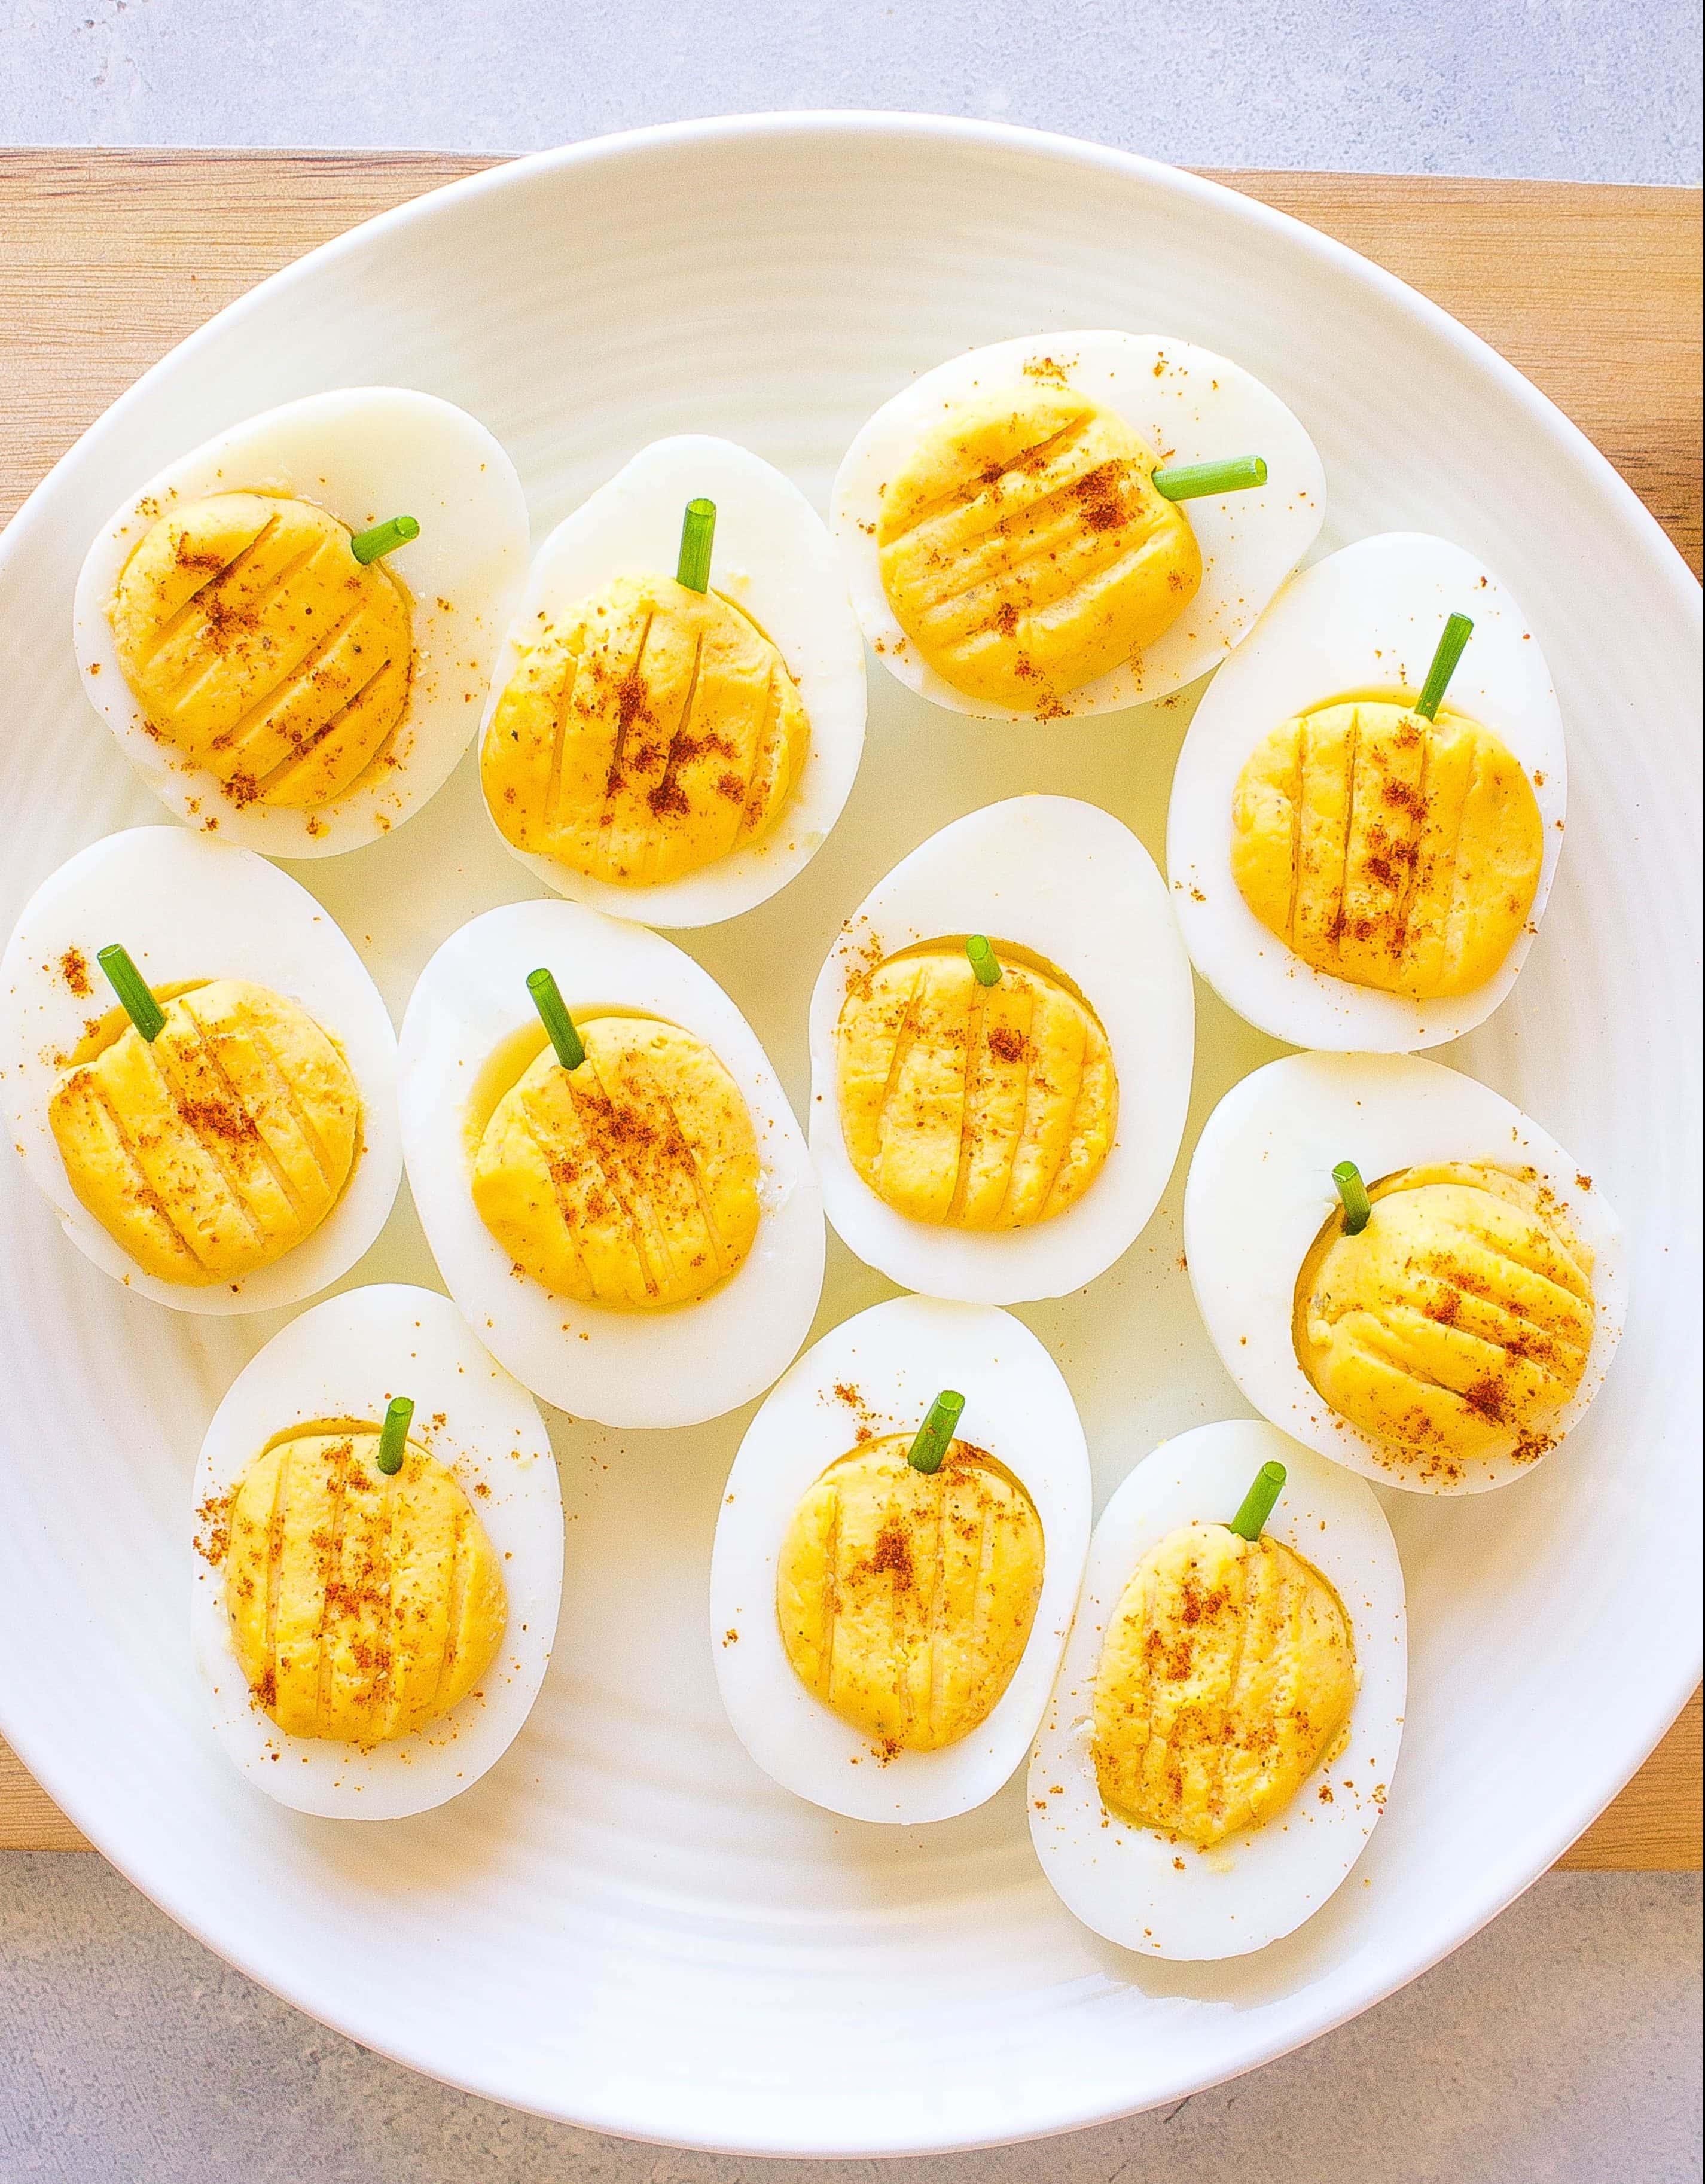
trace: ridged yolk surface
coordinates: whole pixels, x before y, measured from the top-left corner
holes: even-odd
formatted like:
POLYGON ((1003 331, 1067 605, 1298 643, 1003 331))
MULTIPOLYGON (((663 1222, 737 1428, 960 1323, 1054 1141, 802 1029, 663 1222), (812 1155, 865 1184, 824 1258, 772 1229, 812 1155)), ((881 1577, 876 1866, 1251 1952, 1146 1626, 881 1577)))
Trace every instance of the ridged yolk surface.
POLYGON ((1037 386, 951 409, 920 439, 905 466, 884 486, 877 540, 882 582, 895 617, 925 661, 962 694, 1017 710, 1050 712, 1062 695, 1100 677, 1156 641, 1196 595, 1202 575, 1200 551, 1186 515, 1152 487, 1156 454, 1118 416, 1067 390, 1037 386))
POLYGON ((576 1021, 588 1058, 571 1073, 548 1048, 499 1101, 482 1134, 473 1164, 472 1192, 480 1217, 518 1266, 554 1292, 587 1303, 647 1310, 686 1304, 710 1291, 738 1269, 751 1250, 759 1223, 759 1165, 754 1124, 738 1088, 715 1053, 688 1033, 653 1018, 603 1017, 576 1021))
POLYGON ((413 664, 412 616, 406 591, 382 563, 358 564, 347 526, 312 503, 281 495, 237 491, 197 500, 160 517, 143 537, 121 572, 109 610, 121 668, 153 730, 219 778, 233 801, 311 809, 342 796, 371 765, 382 761, 407 707, 413 664))
POLYGON ((933 1751, 962 1738, 986 1718, 1008 1686, 1027 1644, 1044 1578, 1044 1542, 1039 1518, 1022 1485, 983 1451, 956 1440, 936 1473, 923 1474, 908 1463, 909 1435, 876 1439, 836 1461, 812 1485, 796 1509, 778 1556, 777 1605, 783 1646, 797 1675, 818 1698, 881 1747, 933 1751))
POLYGON ((972 1229, 1011 1229, 1048 1219, 1078 1201, 1093 1183, 1112 1144, 1117 1122, 1117 1083, 1106 1034, 1090 1009, 1055 975, 1014 960, 995 943, 1003 975, 992 987, 979 984, 960 943, 945 942, 893 957, 850 982, 837 1028, 841 1124, 848 1156, 862 1180, 889 1205, 917 1221, 972 1229))
POLYGON ((377 1430, 307 1432, 267 1450, 246 1471, 231 1503, 226 1557, 226 1601, 235 1651, 256 1702, 287 1734, 373 1746, 415 1731, 449 1712, 476 1685, 493 1663, 504 1630, 507 1602, 499 1566, 486 1532, 454 1475, 413 1442, 398 1473, 387 1476, 376 1468, 377 1430))
POLYGON ((800 776, 809 744, 809 722, 797 689, 774 644, 741 612, 713 592, 701 594, 665 577, 620 577, 576 608, 563 624, 543 627, 504 690, 482 747, 482 783, 497 827, 514 846, 557 859, 576 871, 611 884, 653 884, 677 878, 762 838, 776 822, 800 776))
POLYGON ((1290 1802, 1348 1721, 1357 1689, 1353 1633, 1342 1604, 1325 1577, 1287 1546, 1266 1536, 1249 1543, 1218 1523, 1193 1523, 1168 1534, 1138 1564, 1106 1632, 1095 1688, 1093 1750, 1100 1794, 1110 1808, 1139 1823, 1205 1846, 1271 1818, 1290 1802))
POLYGON ((1362 702, 1333 705, 1284 722, 1262 742, 1244 767, 1234 794, 1232 867, 1240 893, 1260 921, 1312 967, 1359 984, 1428 1000, 1468 993, 1495 974, 1524 926, 1539 883, 1544 826, 1529 777, 1501 739, 1477 722, 1444 711, 1431 723, 1396 703, 1362 702))
POLYGON ((236 1279, 272 1263, 316 1230, 341 1196, 359 1150, 362 1107, 354 1078, 340 1050, 299 1005, 263 987, 222 979, 188 990, 164 1004, 165 1025, 151 1044, 131 1027, 63 1080, 50 1100, 48 1122, 77 1199, 144 1271, 164 1280, 196 1285, 236 1279))
POLYGON ((1579 1388, 1595 1329, 1591 1253, 1573 1236, 1560 1206, 1533 1178, 1476 1163, 1405 1169, 1368 1187, 1373 1211, 1360 1234, 1346 1235, 1336 1214, 1312 1247, 1296 1282, 1294 1329, 1298 1359, 1312 1384, 1333 1410, 1377 1439, 1396 1445, 1443 1476, 1459 1476, 1463 1460, 1493 1451, 1543 1452, 1545 1423, 1579 1388))

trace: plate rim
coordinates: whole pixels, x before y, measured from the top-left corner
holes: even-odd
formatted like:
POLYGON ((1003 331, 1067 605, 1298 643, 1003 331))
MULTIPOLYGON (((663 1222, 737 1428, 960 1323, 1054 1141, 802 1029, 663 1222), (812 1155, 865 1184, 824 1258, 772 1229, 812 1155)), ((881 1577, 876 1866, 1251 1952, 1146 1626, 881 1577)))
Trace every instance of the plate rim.
MULTIPOLYGON (((769 138, 927 139, 1128 178, 1254 225, 1411 316, 1492 382, 1545 437, 1645 561, 1669 610, 1700 622, 1701 588, 1658 521, 1605 455, 1552 401, 1480 337, 1385 268, 1306 222, 1209 176, 1112 146, 995 120, 861 109, 794 110, 706 117, 605 134, 527 154, 428 189, 315 246, 227 304, 147 369, 62 454, 14 514, 0 539, 0 578, 27 549, 50 489, 94 438, 122 427, 161 375, 318 269, 432 215, 441 199, 473 198, 552 173, 644 159, 655 149, 758 144, 769 138)), ((163 1877, 153 1886, 108 1846, 103 1819, 74 1781, 59 1787, 49 1721, 20 1719, 25 1698, 0 1689, 0 1729, 31 1772, 102 1854, 168 1916, 234 1968, 315 2019, 421 2075, 528 2113, 643 2142, 762 2158, 870 2158, 1028 2143, 1144 2112, 1177 2094, 1083 2109, 1059 2102, 1017 2132, 867 2143, 854 2150, 725 2133, 683 2137, 659 2132, 616 2103, 571 2114, 503 2085, 496 2071, 453 2078, 351 2013, 311 2003, 214 1935, 163 1877)), ((1632 1708, 1631 1758, 1607 1792, 1595 1783, 1553 1816, 1539 1864, 1531 1847, 1493 1855, 1433 1949, 1398 1972, 1349 1976, 1344 1994, 1327 2008, 1301 2010, 1293 2036, 1245 2037, 1187 2091, 1205 2091, 1309 2044, 1409 1984, 1472 1937, 1539 1878, 1639 1770, 1701 1680, 1697 1653, 1669 1674, 1646 1680, 1647 1704, 1632 1708)))

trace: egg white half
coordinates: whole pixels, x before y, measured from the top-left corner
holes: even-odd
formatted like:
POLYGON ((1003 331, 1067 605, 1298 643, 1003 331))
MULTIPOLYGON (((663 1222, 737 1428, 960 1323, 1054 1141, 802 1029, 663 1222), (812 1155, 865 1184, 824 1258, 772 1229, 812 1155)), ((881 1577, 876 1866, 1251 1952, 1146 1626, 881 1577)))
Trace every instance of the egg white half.
POLYGON ((1076 1618, 1030 1763, 1028 1786, 1032 1838, 1049 1882, 1077 1919, 1108 1940, 1146 1956, 1190 1960, 1220 1959, 1258 1950, 1304 1924, 1345 1881, 1382 1814, 1397 1760, 1405 1706, 1407 1652, 1404 1582, 1394 1538, 1370 1489, 1257 1421, 1231 1421, 1202 1426, 1162 1444, 1126 1479, 1096 1524, 1076 1618), (1206 1849, 1122 1818, 1103 1805, 1092 1752, 1095 1687, 1105 1634, 1137 1564, 1167 1533, 1192 1522, 1229 1523, 1263 1462, 1284 1463, 1288 1482, 1264 1530, 1319 1568, 1334 1587, 1353 1626, 1358 1685, 1346 1732, 1281 1812, 1206 1849))
POLYGON ((1291 1329, 1295 1284, 1304 1259, 1338 1199, 1330 1170, 1340 1160, 1353 1160, 1368 1184, 1404 1167, 1450 1162, 1485 1162, 1514 1171, 1530 1167, 1555 1197, 1579 1240, 1592 1251, 1596 1329, 1577 1395, 1544 1424, 1547 1440, 1558 1439, 1581 1416, 1602 1384, 1626 1318, 1628 1267, 1621 1226, 1602 1193, 1558 1145, 1509 1101, 1468 1076, 1413 1056, 1314 1054, 1286 1056, 1251 1074, 1228 1093, 1208 1120, 1194 1153, 1183 1206, 1186 1258, 1196 1302, 1223 1362, 1252 1406, 1295 1440, 1379 1483, 1430 1494, 1474 1494, 1507 1483, 1532 1468, 1511 1451, 1467 1461, 1457 1476, 1440 1475, 1436 1461, 1376 1440, 1329 1410, 1298 1364, 1291 1329))
POLYGON ((482 737, 523 651, 547 621, 554 621, 616 575, 675 574, 684 507, 695 497, 710 497, 716 507, 710 588, 744 612, 774 643, 798 688, 811 724, 807 756, 792 794, 770 831, 755 843, 682 878, 651 885, 620 886, 590 878, 549 856, 504 846, 555 892, 613 915, 677 929, 717 922, 754 907, 777 891, 808 865, 840 816, 860 766, 866 723, 865 656, 839 560, 823 522, 799 489, 780 471, 738 444, 707 435, 682 435, 649 444, 550 534, 533 561, 523 599, 496 660, 482 737))
POLYGON ((1542 916, 1563 838, 1568 769, 1562 718, 1545 659, 1521 609, 1477 557, 1446 540, 1412 532, 1365 538, 1312 566, 1284 587, 1199 705, 1176 764, 1168 819, 1167 864, 1182 929, 1195 967, 1235 1012, 1273 1036, 1300 1045, 1340 1050, 1401 1051, 1430 1046, 1466 1034, 1492 1011, 1513 984, 1542 916), (1447 690, 1446 709, 1474 717, 1501 737, 1529 777, 1544 825, 1543 861, 1529 918, 1497 973, 1468 994, 1423 1001, 1358 985, 1308 966, 1254 916, 1235 884, 1230 862, 1234 791, 1243 766, 1263 737, 1286 719, 1345 695, 1418 695, 1447 617, 1457 610, 1471 617, 1474 630, 1447 690))
POLYGON ((808 1333, 821 1290, 825 1251, 821 1195, 800 1128, 766 1053, 733 1002, 696 962, 657 933, 565 900, 534 900, 493 910, 464 926, 440 947, 421 977, 406 1013, 400 1046, 402 1135, 410 1185, 432 1250, 452 1295, 482 1342, 531 1390, 572 1414, 622 1428, 684 1426, 720 1416, 766 1389, 791 1361, 808 1333), (571 1016, 610 1010, 654 1016, 695 1034, 722 1060, 746 1101, 756 1135, 761 1169, 759 1229, 749 1257, 728 1280, 697 1302, 666 1311, 628 1311, 573 1302, 519 1272, 482 1220, 472 1199, 466 1116, 490 1057, 518 1034, 539 1028, 525 978, 540 965, 552 969, 571 1016))
POLYGON ((183 1312, 226 1314, 279 1308, 309 1296, 342 1276, 375 1241, 393 1205, 403 1168, 396 1094, 396 1039, 383 1001, 356 951, 329 913, 293 879, 254 853, 170 826, 131 829, 91 844, 43 882, 26 905, 0 962, 0 1099, 27 1173, 56 1209, 66 1235, 92 1262, 132 1290, 183 1312), (233 1282, 195 1288, 157 1279, 139 1268, 75 1197, 47 1119, 49 1100, 86 1031, 118 1006, 95 957, 99 947, 120 942, 152 987, 229 978, 254 981, 299 1003, 341 1049, 356 1080, 362 1102, 361 1144, 345 1190, 318 1229, 280 1259, 233 1282), (82 994, 68 982, 64 967, 70 953, 82 958, 82 994))
POLYGON ((728 1479, 715 1540, 710 1580, 713 1658, 722 1696, 734 1729, 755 1763, 786 1789, 827 1809, 861 1820, 915 1825, 966 1813, 993 1796, 1021 1765, 1061 1657, 1089 1541, 1091 1490, 1086 1443, 1069 1389, 1039 1340, 1010 1314, 989 1307, 907 1295, 878 1306, 836 1327, 801 1357, 770 1395, 749 1428, 728 1479), (854 1448, 860 1435, 916 1432, 937 1394, 947 1387, 967 1396, 959 1436, 995 1455, 1028 1489, 1043 1526, 1045 1578, 1030 1635, 1010 1685, 982 1724, 939 1751, 883 1753, 806 1688, 788 1663, 777 1618, 777 1554, 799 1501, 827 1467, 854 1448))
POLYGON ((206 1433, 195 1478, 191 1613, 192 1647, 211 1702, 215 1730, 229 1757, 259 1788, 296 1811, 330 1817, 390 1819, 426 1810, 465 1790, 503 1756, 527 1719, 551 1656, 560 1601, 564 1546, 560 1484, 547 1433, 528 1393, 485 1353, 446 1298, 420 1288, 388 1284, 358 1289, 322 1302, 287 1325, 253 1358, 226 1393, 206 1433), (220 1511, 254 1457, 287 1431, 322 1420, 354 1419, 379 1425, 393 1396, 410 1396, 415 1406, 410 1438, 451 1470, 463 1487, 497 1554, 507 1596, 507 1618, 502 1643, 488 1674, 449 1713, 411 1735, 364 1750, 349 1742, 287 1735, 254 1701, 231 1643, 222 1569, 206 1558, 220 1511))
POLYGON ((1134 1242, 1151 1217, 1171 1175, 1186 1119, 1194 1058, 1194 997, 1190 970, 1161 877, 1140 842, 1111 814, 1077 800, 1031 794, 989 806, 955 821, 916 849, 880 883, 843 928, 814 986, 809 1022, 812 1067, 810 1137, 831 1223, 853 1251, 899 1284, 928 1295, 998 1305, 1063 1295, 1095 1279, 1134 1242), (917 1222, 889 1207, 859 1177, 847 1155, 840 1122, 835 1032, 850 979, 893 954, 923 941, 972 932, 1022 945, 1064 972, 1091 1003, 1108 1036, 1118 1084, 1117 1134, 1103 1167, 1080 1201, 1049 1220, 1013 1231, 971 1231, 917 1222))
POLYGON ((473 735, 497 648, 514 609, 525 571, 529 524, 521 483, 507 454, 488 430, 454 405, 413 389, 367 387, 334 390, 286 404, 232 427, 176 460, 126 499, 97 534, 83 564, 74 599, 74 644, 86 693, 129 759, 164 805, 194 827, 275 856, 310 858, 340 854, 377 839, 403 822, 443 784, 473 735), (151 733, 120 666, 107 609, 125 564, 153 523, 175 504, 237 489, 283 491, 319 504, 357 532, 396 514, 415 516, 421 536, 385 558, 410 593, 415 660, 407 710, 391 744, 395 760, 315 811, 235 802, 215 776, 151 733))
POLYGON ((1321 460, 1304 428, 1275 394, 1238 365, 1187 343, 1160 335, 1090 331, 1035 335, 977 348, 929 370, 879 409, 855 438, 836 475, 830 526, 841 549, 858 620, 884 665, 906 686, 945 709, 978 718, 1026 720, 1033 716, 961 694, 923 661, 894 616, 883 584, 876 540, 883 490, 910 459, 921 435, 944 410, 989 393, 1064 384, 1120 416, 1173 465, 1259 454, 1269 466, 1265 487, 1181 504, 1199 543, 1204 570, 1200 590, 1183 615, 1136 659, 1061 699, 1064 713, 1081 717, 1160 699, 1209 671, 1237 644, 1312 543, 1324 517, 1325 483, 1321 460))

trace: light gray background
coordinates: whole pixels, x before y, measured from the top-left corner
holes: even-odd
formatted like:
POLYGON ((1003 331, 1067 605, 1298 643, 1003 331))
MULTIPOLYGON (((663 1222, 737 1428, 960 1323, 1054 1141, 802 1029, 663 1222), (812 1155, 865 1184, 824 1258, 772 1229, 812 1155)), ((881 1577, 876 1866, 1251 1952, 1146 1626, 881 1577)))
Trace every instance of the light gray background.
POLYGON ((94 144, 316 145, 521 151, 670 119, 781 108, 866 107, 995 117, 1114 143, 1183 164, 1461 173, 1641 182, 1691 182, 1700 165, 1699 10, 1695 0, 0 0, 0 142, 94 144))
MULTIPOLYGON (((1074 133, 1184 163, 1697 183, 1701 163, 1700 11, 1693 0, 0 0, 0 143, 343 145, 522 151, 609 130, 716 112, 850 105, 987 115, 1074 133)), ((1241 2175, 1265 2184, 1676 2184, 1700 2175, 1700 1886, 1697 1876, 1553 1875, 1443 1967, 1364 2019, 1256 2075, 1151 2116, 1034 2148, 901 2165, 907 2184, 1189 2184, 1241 2175)), ((75 2184, 538 2184, 569 2176, 592 2184, 820 2184, 876 2174, 873 2164, 764 2164, 632 2148, 515 2115, 421 2081, 317 2026, 222 1966, 92 1856, 0 1856, 0 2177, 75 2184)))

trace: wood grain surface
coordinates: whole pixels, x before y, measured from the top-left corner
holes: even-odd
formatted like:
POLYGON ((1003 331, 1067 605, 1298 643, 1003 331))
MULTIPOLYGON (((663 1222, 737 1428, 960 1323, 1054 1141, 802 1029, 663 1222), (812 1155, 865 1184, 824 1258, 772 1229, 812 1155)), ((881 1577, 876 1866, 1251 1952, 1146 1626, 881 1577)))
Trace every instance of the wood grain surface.
MULTIPOLYGON (((0 151, 0 521, 7 520, 61 454, 140 373, 215 311, 302 253, 382 210, 493 162, 433 154, 0 151)), ((1340 239, 1440 304, 1515 364, 1575 421, 1630 480, 1697 575, 1701 564, 1701 192, 1691 190, 1242 171, 1216 176, 1340 239)), ((1561 1863, 1579 1869, 1694 1869, 1701 1864, 1702 1713, 1697 1692, 1643 1771, 1561 1863)), ((75 1849, 84 1840, 0 1743, 0 1849, 75 1849)))

